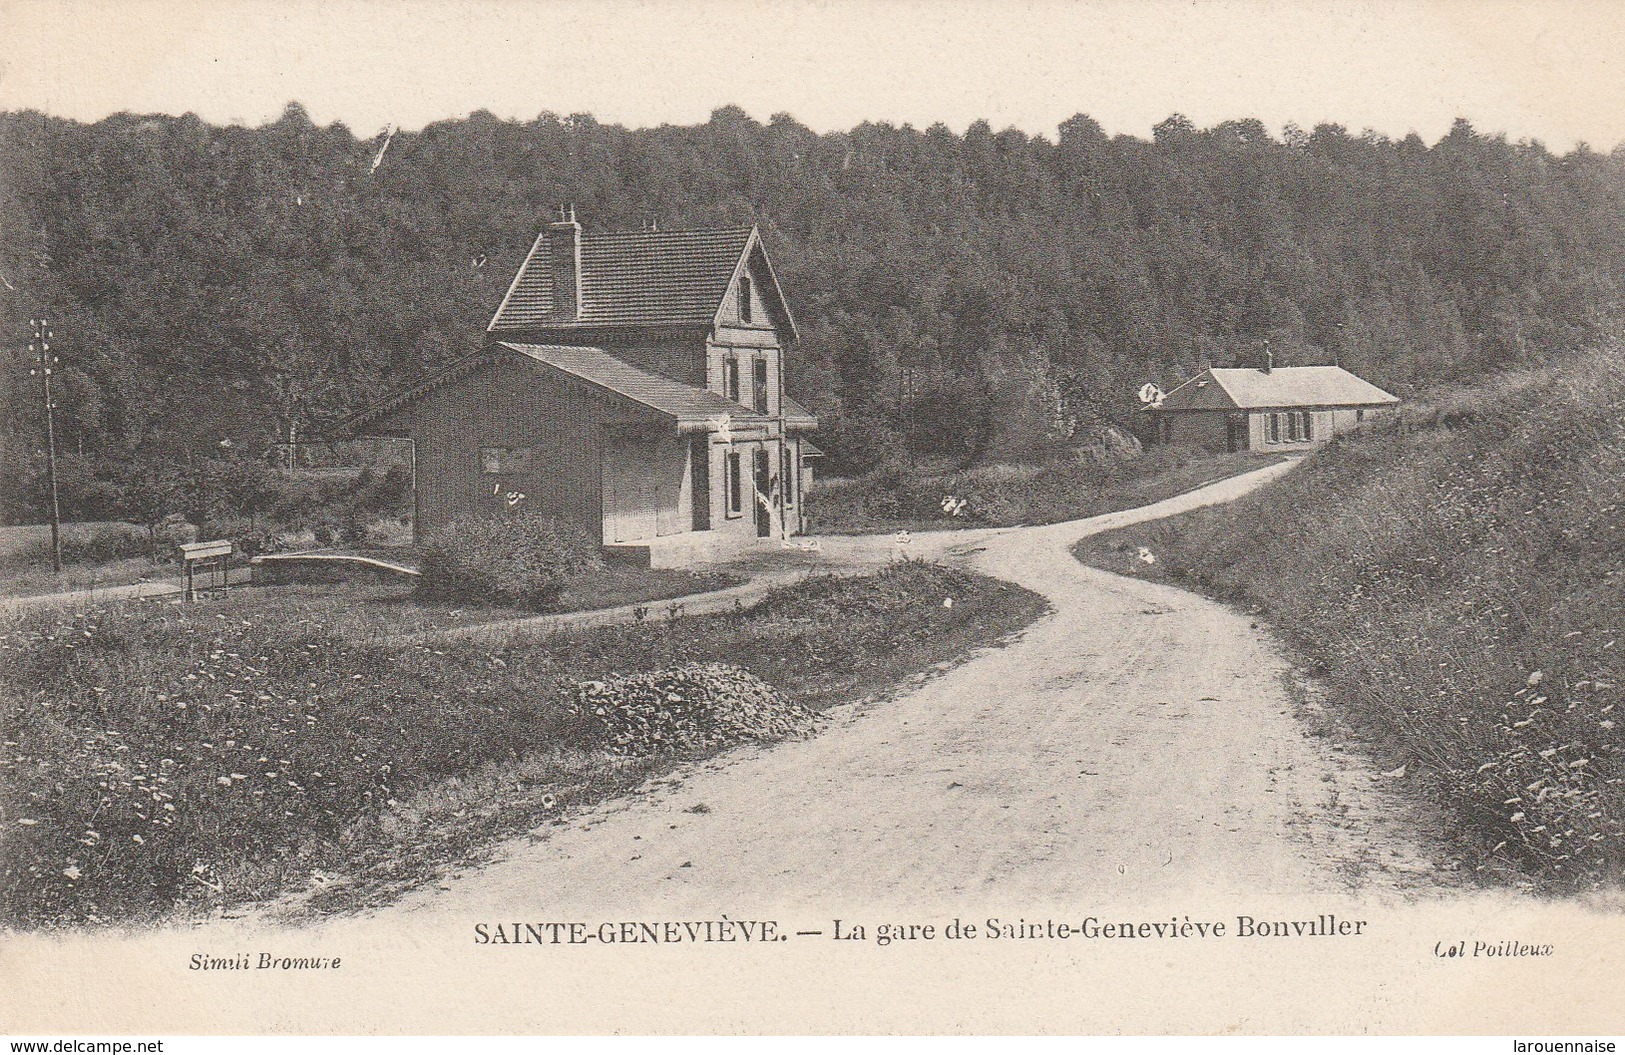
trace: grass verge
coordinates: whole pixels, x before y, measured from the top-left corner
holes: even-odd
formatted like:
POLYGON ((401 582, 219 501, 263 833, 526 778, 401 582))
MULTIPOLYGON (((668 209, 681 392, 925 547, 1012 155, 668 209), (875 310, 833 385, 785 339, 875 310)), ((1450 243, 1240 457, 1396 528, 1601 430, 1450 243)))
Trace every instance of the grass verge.
POLYGON ((319 616, 322 623, 352 639, 380 642, 398 636, 550 615, 586 612, 672 599, 721 589, 745 582, 744 576, 721 570, 646 569, 607 565, 570 581, 544 614, 528 608, 473 603, 463 604, 425 599, 409 585, 393 582, 376 583, 312 584, 239 591, 215 602, 227 613, 262 614, 279 613, 296 620, 319 616))
POLYGON ((425 879, 443 862, 465 859, 504 834, 530 829, 631 786, 693 753, 621 757, 605 750, 569 706, 582 682, 697 663, 733 663, 813 710, 881 691, 1029 624, 1045 607, 1038 596, 996 580, 922 563, 901 562, 875 575, 810 580, 780 589, 751 611, 560 633, 544 641, 508 646, 386 647, 367 635, 387 623, 330 626, 326 604, 253 606, 245 597, 217 606, 112 606, 73 613, 29 613, 0 636, 0 709, 6 724, 0 759, 0 916, 21 926, 137 921, 268 897, 317 883, 316 908, 358 903, 425 879))
POLYGON ((818 482, 806 499, 812 534, 861 534, 892 531, 1046 524, 1092 516, 1147 504, 1281 460, 1273 454, 1214 454, 1181 447, 1157 447, 1125 460, 1102 456, 1057 458, 1041 464, 984 466, 955 473, 935 474, 891 470, 855 479, 818 482), (942 505, 949 496, 964 503, 956 516, 948 513, 942 505))
POLYGON ((1625 875, 1625 760, 1619 731, 1625 621, 1625 371, 1616 352, 1582 356, 1549 369, 1512 375, 1405 409, 1392 423, 1335 441, 1274 484, 1233 503, 1085 539, 1075 551, 1079 559, 1108 571, 1171 580, 1262 613, 1324 675, 1332 707, 1355 726, 1378 765, 1442 807, 1465 859, 1486 876, 1508 876, 1552 891, 1618 884, 1625 875))
POLYGON ((0 599, 20 599, 56 593, 104 589, 147 581, 177 581, 178 572, 174 565, 156 565, 147 556, 105 562, 66 564, 62 573, 56 574, 48 563, 0 566, 0 599))

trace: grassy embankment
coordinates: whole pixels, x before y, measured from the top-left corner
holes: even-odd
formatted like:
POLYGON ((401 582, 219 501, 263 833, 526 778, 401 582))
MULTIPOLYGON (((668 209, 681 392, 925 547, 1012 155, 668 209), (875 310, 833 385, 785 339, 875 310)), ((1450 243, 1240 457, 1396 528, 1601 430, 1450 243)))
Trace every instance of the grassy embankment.
POLYGON ((1232 504, 1087 539, 1076 549, 1080 559, 1110 571, 1173 580, 1260 612, 1325 674, 1334 712, 1352 725, 1383 771, 1405 765, 1402 781, 1442 806, 1465 859, 1483 874, 1558 890, 1619 883, 1625 872, 1625 763, 1620 732, 1625 630, 1625 369, 1616 353, 1581 356, 1544 371, 1509 375, 1472 390, 1454 390, 1409 406, 1394 423, 1337 441, 1271 486, 1232 504), (1157 560, 1149 566, 1137 557, 1143 545, 1157 560))
POLYGON ((1047 524, 1097 515, 1150 503, 1280 460, 1269 454, 1212 454, 1181 447, 1156 447, 1132 457, 1091 456, 1090 451, 1028 465, 992 465, 945 473, 893 470, 858 478, 817 481, 806 499, 812 534, 856 534, 891 531, 1047 524), (959 516, 946 514, 941 503, 949 495, 966 502, 959 516))
POLYGON ((217 605, 115 605, 76 614, 31 613, 0 635, 0 700, 5 742, 0 751, 0 919, 19 926, 138 920, 265 897, 307 886, 315 875, 350 877, 309 902, 316 908, 357 904, 431 876, 440 865, 470 858, 498 837, 550 822, 671 766, 684 751, 627 757, 610 751, 571 708, 584 682, 696 662, 734 663, 814 710, 875 693, 1025 626, 1044 609, 1038 596, 992 579, 906 561, 873 576, 813 579, 779 590, 752 611, 562 633, 532 645, 389 647, 376 638, 390 624, 362 616, 336 620, 332 599, 303 603, 292 593, 270 606, 244 595, 217 605))

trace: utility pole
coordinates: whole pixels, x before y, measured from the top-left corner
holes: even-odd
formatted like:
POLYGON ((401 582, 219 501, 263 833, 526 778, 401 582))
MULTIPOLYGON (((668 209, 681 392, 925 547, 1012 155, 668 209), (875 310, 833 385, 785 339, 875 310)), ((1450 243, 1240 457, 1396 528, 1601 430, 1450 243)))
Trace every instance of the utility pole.
POLYGON ((905 366, 899 369, 899 402, 904 416, 905 430, 905 444, 907 448, 910 468, 914 468, 916 464, 914 407, 918 381, 916 368, 905 366))
POLYGON ((60 574, 63 570, 61 552, 61 531, 54 428, 54 412, 56 408, 52 388, 52 378, 58 359, 52 350, 53 331, 47 318, 31 319, 32 333, 30 348, 37 364, 29 373, 41 376, 43 397, 47 428, 47 447, 50 496, 52 560, 54 573, 60 574))

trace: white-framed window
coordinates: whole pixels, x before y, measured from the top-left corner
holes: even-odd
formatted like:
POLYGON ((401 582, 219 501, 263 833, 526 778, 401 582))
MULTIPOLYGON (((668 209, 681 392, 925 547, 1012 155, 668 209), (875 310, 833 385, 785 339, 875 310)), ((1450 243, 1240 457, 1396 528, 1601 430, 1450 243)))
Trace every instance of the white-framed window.
POLYGON ((735 402, 740 402, 741 393, 740 388, 740 376, 739 363, 736 355, 731 349, 723 363, 724 377, 724 389, 726 397, 735 402))
POLYGON ((753 322, 752 289, 751 279, 747 276, 741 276, 738 287, 738 311, 740 320, 745 323, 753 322))
POLYGON ((765 357, 756 357, 753 361, 753 405, 756 412, 762 415, 767 415, 769 411, 768 363, 765 357))
POLYGON ((1309 442, 1313 437, 1313 411, 1286 411, 1284 412, 1269 412, 1265 426, 1265 441, 1272 444, 1309 442))

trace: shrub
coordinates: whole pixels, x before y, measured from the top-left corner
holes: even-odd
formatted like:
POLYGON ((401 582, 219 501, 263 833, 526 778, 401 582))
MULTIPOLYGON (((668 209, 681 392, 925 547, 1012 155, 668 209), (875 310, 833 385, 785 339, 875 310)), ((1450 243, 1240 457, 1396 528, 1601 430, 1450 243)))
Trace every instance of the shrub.
POLYGON ((946 473, 910 472, 894 467, 852 479, 820 479, 807 496, 806 508, 813 533, 884 530, 895 526, 994 527, 1050 523, 1121 509, 1165 497, 1218 476, 1258 466, 1258 456, 1209 454, 1180 447, 1158 447, 1142 453, 1129 441, 1107 438, 1100 442, 1051 448, 1042 461, 1020 464, 992 463, 946 473), (949 496, 962 503, 957 514, 947 514, 942 503, 949 496))
MULTIPOLYGON (((123 490, 117 480, 117 468, 100 459, 85 459, 70 453, 58 458, 59 505, 65 520, 99 521, 118 519, 123 490)), ((49 479, 44 465, 40 464, 31 483, 30 494, 21 496, 38 510, 38 519, 45 519, 49 509, 49 479)))
POLYGON ((395 465, 380 473, 376 468, 364 468, 357 480, 350 500, 353 508, 374 512, 403 508, 410 501, 412 480, 410 471, 406 466, 395 465))
POLYGON ((265 493, 256 500, 273 518, 290 523, 298 523, 308 521, 329 507, 341 504, 355 492, 358 474, 339 472, 317 476, 274 471, 267 480, 265 493))
POLYGON ((67 537, 62 540, 62 557, 65 564, 98 564, 151 555, 151 543, 144 533, 138 533, 127 528, 121 527, 98 529, 83 537, 67 537))
POLYGON ((365 523, 359 540, 370 546, 385 547, 404 547, 412 542, 412 521, 407 517, 398 518, 385 516, 372 519, 365 523))
POLYGON ((211 458, 203 462, 196 472, 189 504, 191 515, 204 519, 211 519, 239 515, 256 516, 266 513, 270 504, 269 495, 275 479, 275 472, 261 462, 251 459, 227 458, 211 458))
POLYGON ((285 530, 274 524, 243 518, 228 517, 204 522, 197 530, 196 539, 208 541, 224 539, 232 542, 238 554, 247 557, 309 547, 315 540, 311 533, 285 530))
POLYGON ((583 532, 555 519, 536 515, 498 516, 458 519, 435 533, 424 543, 418 591, 433 600, 496 604, 541 609, 554 605, 569 580, 602 565, 594 544, 583 532))
MULTIPOLYGON (((148 532, 138 525, 112 523, 108 524, 63 524, 61 538, 61 553, 66 565, 105 563, 150 555, 151 545, 148 532)), ((0 544, 0 568, 48 564, 52 558, 48 525, 31 525, 26 527, 7 531, 5 541, 0 544)))

